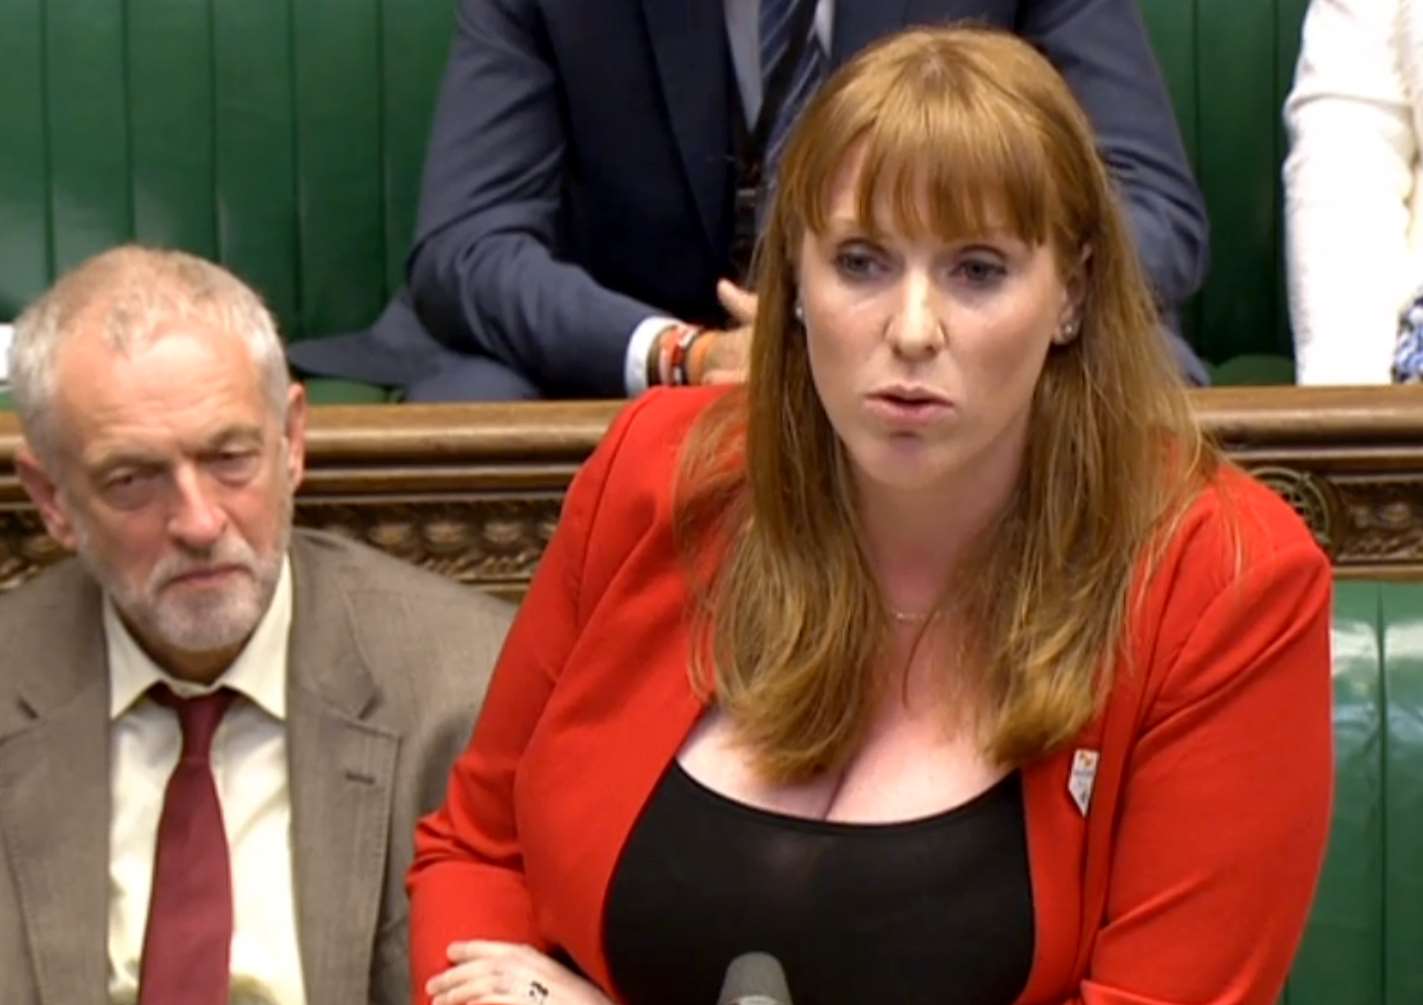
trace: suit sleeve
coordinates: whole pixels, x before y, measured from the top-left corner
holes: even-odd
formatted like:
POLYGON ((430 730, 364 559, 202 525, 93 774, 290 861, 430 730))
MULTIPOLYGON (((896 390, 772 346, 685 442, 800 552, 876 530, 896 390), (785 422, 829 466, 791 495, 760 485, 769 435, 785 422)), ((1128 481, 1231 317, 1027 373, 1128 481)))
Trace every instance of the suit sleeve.
POLYGON ((1135 0, 1035 0, 1021 6, 1018 33, 1043 50, 1063 75, 1092 122, 1098 138, 1100 152, 1118 186, 1146 272, 1159 301, 1168 308, 1178 307, 1201 287, 1208 265, 1208 225, 1204 202, 1187 162, 1172 106, 1135 0))
POLYGON ((425 1002, 424 983, 448 966, 446 950, 452 941, 479 938, 519 942, 548 950, 538 930, 525 880, 515 809, 514 778, 524 750, 580 631, 584 569, 592 525, 603 498, 613 457, 637 405, 625 412, 571 484, 560 520, 507 637, 468 748, 454 764, 443 805, 417 824, 413 862, 407 882, 411 906, 411 969, 415 1003, 425 1002))
POLYGON ((1133 752, 1127 763, 1102 924, 1093 944, 1085 981, 1070 1005, 1252 1005, 1276 1001, 1301 937, 1323 857, 1328 831, 1333 774, 1329 640, 1332 574, 1327 560, 1308 542, 1284 548, 1244 573, 1186 619, 1194 621, 1146 708, 1133 752))
POLYGON ((436 108, 425 169, 416 238, 408 266, 408 282, 421 320, 447 344, 494 358, 564 397, 600 397, 625 395, 624 366, 629 338, 639 322, 661 311, 600 286, 584 269, 558 258, 557 235, 565 177, 566 141, 558 91, 560 86, 537 4, 530 0, 463 0, 458 9, 455 36, 436 108))
POLYGON ((1291 147, 1284 166, 1287 238, 1287 280, 1299 383, 1311 384, 1388 384, 1400 312, 1422 275, 1411 274, 1408 237, 1418 142, 1402 64, 1404 45, 1399 37, 1400 5, 1392 0, 1313 0, 1306 15, 1295 81, 1284 110, 1291 147))

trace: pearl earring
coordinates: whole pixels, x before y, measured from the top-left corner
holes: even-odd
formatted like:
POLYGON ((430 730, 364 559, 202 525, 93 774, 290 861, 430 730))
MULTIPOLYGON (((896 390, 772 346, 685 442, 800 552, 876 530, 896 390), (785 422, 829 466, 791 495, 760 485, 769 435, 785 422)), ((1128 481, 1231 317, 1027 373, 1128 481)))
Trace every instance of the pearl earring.
POLYGON ((793 310, 793 314, 796 321, 802 325, 805 323, 805 314, 803 304, 798 300, 794 303, 793 310))

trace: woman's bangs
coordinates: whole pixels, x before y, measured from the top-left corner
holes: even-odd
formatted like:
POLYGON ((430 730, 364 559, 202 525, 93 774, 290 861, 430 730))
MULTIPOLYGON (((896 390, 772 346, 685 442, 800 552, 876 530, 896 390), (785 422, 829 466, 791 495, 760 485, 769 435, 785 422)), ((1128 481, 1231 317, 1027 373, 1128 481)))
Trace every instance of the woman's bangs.
POLYGON ((890 209, 896 229, 915 237, 933 236, 950 243, 1003 230, 1032 246, 1045 242, 1048 232, 1048 208, 1051 179, 1042 144, 1035 137, 1028 122, 1008 108, 989 106, 986 101, 956 100, 944 97, 932 100, 900 90, 889 95, 883 110, 866 132, 856 194, 857 212, 862 220, 873 221, 875 204, 890 209))

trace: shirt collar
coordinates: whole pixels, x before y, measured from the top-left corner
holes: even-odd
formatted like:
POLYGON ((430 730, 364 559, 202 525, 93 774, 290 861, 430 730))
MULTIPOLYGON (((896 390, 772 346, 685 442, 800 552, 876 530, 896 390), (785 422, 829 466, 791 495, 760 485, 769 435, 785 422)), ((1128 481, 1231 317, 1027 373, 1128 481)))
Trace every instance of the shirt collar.
POLYGON ((159 668, 133 637, 107 594, 103 598, 103 617, 110 682, 110 720, 117 720, 155 684, 166 683, 181 697, 191 697, 211 692, 224 686, 235 690, 279 721, 286 719, 286 696, 287 654, 292 610, 290 560, 284 556, 277 585, 271 601, 248 641, 230 667, 212 685, 198 685, 176 679, 159 668))

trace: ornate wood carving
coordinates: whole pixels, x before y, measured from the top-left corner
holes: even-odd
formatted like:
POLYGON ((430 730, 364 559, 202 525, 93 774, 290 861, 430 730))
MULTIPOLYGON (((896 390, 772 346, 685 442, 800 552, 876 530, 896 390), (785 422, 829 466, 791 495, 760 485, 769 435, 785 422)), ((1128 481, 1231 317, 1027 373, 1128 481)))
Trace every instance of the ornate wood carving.
POLYGON ((8 508, 0 512, 0 591, 8 590, 22 583, 45 565, 64 556, 65 552, 45 532, 37 513, 32 509, 8 508))
MULTIPOLYGON (((514 599, 521 595, 554 528, 567 482, 604 432, 618 406, 617 402, 489 405, 328 407, 315 410, 308 446, 308 473, 298 497, 297 522, 342 532, 443 574, 514 599)), ((1307 522, 1343 577, 1423 578, 1423 388, 1338 389, 1242 388, 1194 392, 1193 400, 1204 425, 1240 463, 1286 499, 1307 522)), ((10 589, 64 553, 46 534, 19 485, 12 466, 19 435, 12 415, 0 415, 0 590, 10 589)))
POLYGON ((467 499, 405 499, 374 507, 356 496, 345 500, 304 499, 298 507, 298 523, 344 534, 426 568, 513 599, 521 596, 557 522, 562 496, 557 491, 511 497, 490 493, 467 499))
POLYGON ((1232 388, 1196 392, 1194 397, 1200 419, 1238 462, 1279 493, 1306 521, 1334 563, 1340 578, 1389 578, 1423 580, 1423 387, 1387 388, 1232 388))

